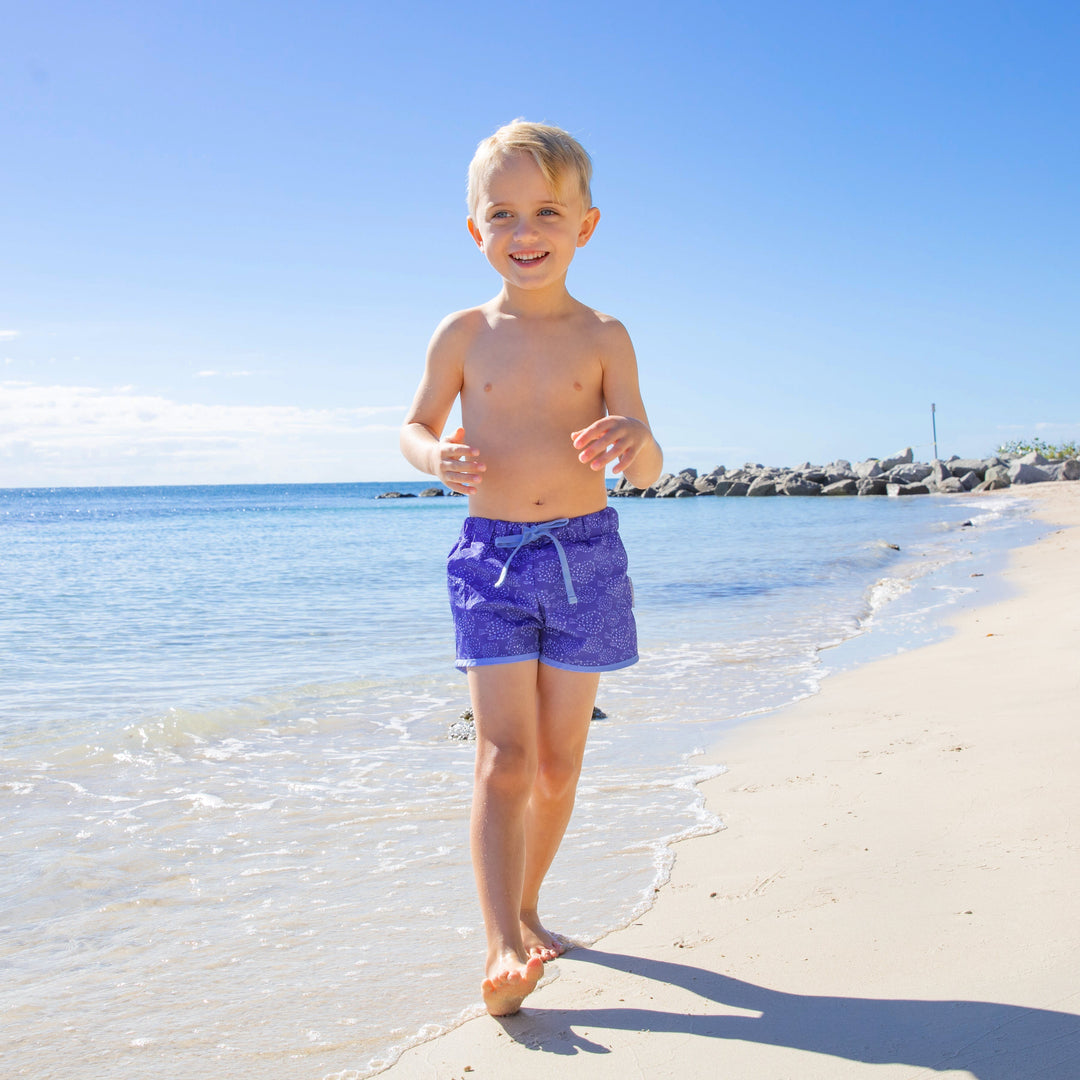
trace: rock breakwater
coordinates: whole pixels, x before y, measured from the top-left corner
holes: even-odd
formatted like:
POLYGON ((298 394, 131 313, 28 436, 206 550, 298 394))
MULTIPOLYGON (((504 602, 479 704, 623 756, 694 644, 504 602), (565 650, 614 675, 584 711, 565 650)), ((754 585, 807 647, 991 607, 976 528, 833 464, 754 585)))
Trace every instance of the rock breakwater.
POLYGON ((692 468, 665 474, 651 487, 640 490, 621 477, 608 494, 614 497, 675 498, 705 496, 906 496, 939 493, 974 493, 996 490, 1015 485, 1080 479, 1080 462, 1073 458, 1050 462, 1035 451, 1020 457, 992 457, 970 460, 955 456, 926 463, 914 461, 913 449, 909 448, 888 458, 871 458, 854 464, 841 459, 820 467, 807 462, 794 468, 774 467, 750 463, 729 472, 724 465, 702 475, 692 468))

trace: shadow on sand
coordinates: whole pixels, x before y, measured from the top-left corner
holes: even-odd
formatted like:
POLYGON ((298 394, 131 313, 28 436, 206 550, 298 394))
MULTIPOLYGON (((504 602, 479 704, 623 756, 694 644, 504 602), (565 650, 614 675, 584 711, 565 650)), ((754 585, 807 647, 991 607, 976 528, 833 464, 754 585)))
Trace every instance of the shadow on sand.
POLYGON ((980 1001, 897 1000, 799 995, 764 988, 697 967, 577 947, 563 962, 591 963, 682 988, 725 1007, 752 1011, 758 1015, 691 1015, 638 1008, 551 1010, 531 1008, 501 1021, 508 1035, 528 1048, 555 1054, 606 1053, 611 1051, 575 1032, 573 1028, 668 1032, 789 1047, 859 1062, 903 1064, 941 1071, 966 1070, 979 1080, 1076 1080, 1080 1075, 1080 1015, 980 1001))

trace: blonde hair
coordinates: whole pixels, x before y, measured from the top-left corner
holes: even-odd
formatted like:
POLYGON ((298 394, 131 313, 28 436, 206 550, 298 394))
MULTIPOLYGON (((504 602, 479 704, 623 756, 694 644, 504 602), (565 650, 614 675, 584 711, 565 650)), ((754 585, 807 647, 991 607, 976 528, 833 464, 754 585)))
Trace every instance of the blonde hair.
POLYGON ((592 206, 590 185, 592 170, 591 159, 579 142, 567 132, 554 126, 528 122, 519 118, 504 126, 480 142, 469 167, 467 197, 470 217, 475 215, 482 183, 495 167, 514 153, 527 153, 531 155, 554 193, 560 193, 564 182, 569 178, 575 179, 586 210, 592 206))

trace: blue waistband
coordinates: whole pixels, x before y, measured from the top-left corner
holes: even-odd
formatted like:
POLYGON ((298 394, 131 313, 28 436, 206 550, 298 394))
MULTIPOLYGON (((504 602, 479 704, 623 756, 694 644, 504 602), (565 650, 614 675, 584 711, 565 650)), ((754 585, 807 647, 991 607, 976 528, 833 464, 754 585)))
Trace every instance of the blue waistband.
POLYGON ((495 584, 496 589, 504 584, 513 559, 524 545, 540 541, 548 541, 554 546, 560 563, 568 602, 576 605, 577 599, 565 550, 561 541, 574 542, 618 532, 618 515, 614 508, 608 507, 600 511, 570 519, 564 518, 540 522, 523 523, 483 518, 466 518, 461 532, 467 539, 493 543, 497 548, 512 549, 495 584))
MULTIPOLYGON (((593 513, 567 519, 557 519, 566 523, 559 528, 559 540, 575 542, 618 532, 619 519, 615 507, 608 507, 593 513)), ((518 536, 527 528, 552 524, 551 520, 536 522, 519 522, 480 517, 466 517, 462 526, 462 536, 468 539, 490 543, 503 536, 518 536)))

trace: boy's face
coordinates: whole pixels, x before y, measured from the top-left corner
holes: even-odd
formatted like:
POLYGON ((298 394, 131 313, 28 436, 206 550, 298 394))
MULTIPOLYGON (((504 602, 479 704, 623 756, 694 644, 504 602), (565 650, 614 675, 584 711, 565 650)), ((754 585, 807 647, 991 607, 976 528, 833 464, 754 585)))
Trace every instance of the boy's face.
POLYGON ((491 264, 507 283, 521 288, 534 289, 560 282, 564 278, 577 248, 588 242, 600 217, 599 209, 585 206, 575 183, 563 182, 561 191, 553 193, 533 157, 526 153, 514 153, 495 166, 480 185, 475 214, 468 221, 469 231, 491 264))

